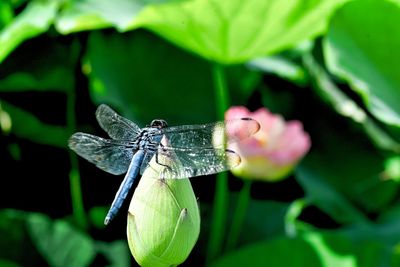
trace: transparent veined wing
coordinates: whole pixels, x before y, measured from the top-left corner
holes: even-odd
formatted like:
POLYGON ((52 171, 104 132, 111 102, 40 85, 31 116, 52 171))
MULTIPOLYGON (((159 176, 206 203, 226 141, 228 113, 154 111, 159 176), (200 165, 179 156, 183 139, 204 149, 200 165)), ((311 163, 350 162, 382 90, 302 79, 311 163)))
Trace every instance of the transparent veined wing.
POLYGON ((207 148, 218 147, 223 148, 226 140, 227 143, 232 143, 237 142, 249 137, 254 134, 260 129, 260 125, 257 121, 250 118, 242 118, 233 120, 197 125, 187 125, 168 127, 161 130, 167 139, 170 146, 174 148, 188 148, 192 147, 203 148, 207 148))
POLYGON ((204 175, 208 175, 228 170, 233 168, 241 162, 240 156, 233 151, 226 149, 206 148, 202 149, 196 148, 175 148, 159 146, 156 157, 156 161, 152 161, 149 166, 153 164, 158 164, 164 167, 160 174, 160 178, 171 179, 180 179, 204 175))
POLYGON ((119 115, 113 110, 109 106, 102 104, 97 108, 96 113, 96 117, 98 122, 102 129, 106 131, 111 138, 118 140, 131 140, 135 139, 141 130, 136 124, 125 118, 119 115))
POLYGON ((79 155, 103 170, 112 174, 117 175, 125 173, 128 169, 129 165, 134 153, 134 147, 125 142, 111 139, 106 139, 92 135, 80 132, 73 134, 69 140, 69 147, 79 155))
POLYGON ((142 175, 148 166, 151 160, 155 154, 155 152, 147 151, 142 162, 140 170, 140 174, 142 175))

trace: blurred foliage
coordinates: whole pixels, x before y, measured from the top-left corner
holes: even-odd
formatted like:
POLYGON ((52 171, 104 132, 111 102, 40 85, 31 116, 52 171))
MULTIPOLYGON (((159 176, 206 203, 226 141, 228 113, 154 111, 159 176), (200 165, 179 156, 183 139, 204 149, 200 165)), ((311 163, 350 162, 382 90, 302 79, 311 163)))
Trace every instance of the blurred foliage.
POLYGON ((330 29, 324 41, 325 55, 329 69, 335 74, 349 81, 352 88, 360 94, 369 110, 379 119, 389 124, 400 126, 399 116, 400 110, 398 103, 400 82, 398 64, 400 57, 399 53, 392 53, 400 46, 400 31, 396 25, 400 18, 399 3, 388 1, 357 1, 350 3, 336 14, 332 20, 330 29), (367 12, 375 9, 380 12, 367 12))
POLYGON ((129 262, 127 259, 128 252, 127 245, 121 241, 116 241, 111 243, 95 242, 86 234, 81 232, 66 220, 57 220, 53 221, 45 215, 36 213, 29 213, 13 210, 3 210, 0 217, 1 221, 0 230, 2 234, 3 238, 1 242, 1 247, 12 246, 12 250, 2 251, 2 256, 18 262, 23 266, 32 266, 36 262, 42 264, 45 262, 37 262, 39 258, 36 254, 39 252, 42 258, 47 261, 50 266, 88 266, 92 261, 96 253, 101 253, 117 266, 128 266, 129 262), (4 253, 8 251, 12 251, 12 254, 4 253), (38 252, 33 248, 36 247, 38 252))
POLYGON ((172 0, 81 0, 6 0, 0 2, 0 159, 1 165, 0 266, 131 266, 131 258, 125 238, 126 219, 122 213, 110 227, 104 228, 102 221, 120 180, 97 170, 68 151, 66 144, 71 133, 81 129, 95 134, 99 129, 94 120, 95 106, 105 102, 143 127, 155 118, 164 118, 172 125, 210 122, 218 118, 218 95, 213 74, 217 65, 221 71, 218 76, 227 87, 226 97, 231 104, 248 106, 253 110, 263 106, 290 119, 301 120, 312 141, 312 149, 289 179, 275 184, 253 183, 247 205, 242 209, 244 217, 237 241, 225 246, 231 223, 240 201, 237 192, 243 184, 231 176, 229 180, 226 230, 219 240, 217 254, 209 256, 207 248, 215 221, 210 212, 210 203, 213 198, 214 178, 192 179, 202 212, 202 229, 198 243, 184 266, 237 266, 400 266, 400 207, 399 203, 400 151, 400 2, 396 0, 296 0, 290 1, 266 0, 172 0))
POLYGON ((198 99, 208 99, 213 102, 214 95, 209 67, 205 61, 184 53, 164 42, 156 41, 155 37, 143 32, 127 33, 122 40, 118 34, 103 34, 95 32, 89 35, 85 67, 89 69, 88 74, 90 81, 90 92, 94 103, 98 104, 106 102, 119 107, 124 111, 129 111, 125 115, 132 118, 143 125, 155 118, 167 118, 171 124, 209 121, 215 118, 215 111, 211 109, 204 109, 204 104, 198 99), (177 113, 176 110, 190 110, 190 112, 177 113), (172 106, 170 100, 174 101, 172 106), (136 106, 131 104, 137 102, 136 106), (122 55, 121 51, 126 51, 122 55))
POLYGON ((391 251, 386 247, 380 243, 375 241, 363 241, 363 245, 359 246, 358 242, 353 242, 343 234, 324 231, 320 232, 309 231, 294 238, 283 237, 253 244, 245 247, 233 253, 230 253, 209 266, 243 266, 249 263, 250 258, 252 266, 304 266, 304 265, 316 267, 329 266, 341 266, 345 267, 360 266, 370 267, 377 266, 396 266, 397 261, 390 257, 391 251), (259 257, 267 252, 272 256, 259 257))

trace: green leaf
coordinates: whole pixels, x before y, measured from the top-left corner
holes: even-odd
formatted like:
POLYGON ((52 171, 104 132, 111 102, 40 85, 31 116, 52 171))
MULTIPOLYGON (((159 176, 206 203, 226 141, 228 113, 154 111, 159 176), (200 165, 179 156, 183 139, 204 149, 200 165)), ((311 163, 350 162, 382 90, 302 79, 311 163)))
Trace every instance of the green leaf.
POLYGON ((25 43, 24 48, 18 48, 5 60, 0 65, 0 92, 16 92, 36 90, 37 91, 48 91, 48 90, 65 92, 71 90, 74 86, 75 79, 74 74, 80 48, 79 44, 75 39, 70 42, 62 42, 55 38, 51 38, 47 36, 42 36, 25 43))
POLYGON ((284 218, 287 211, 289 205, 286 203, 282 203, 270 201, 264 201, 251 199, 247 211, 243 227, 241 233, 241 243, 248 243, 268 238, 270 239, 284 233, 284 218))
POLYGON ((400 57, 400 30, 398 26, 400 19, 400 7, 399 2, 391 1, 376 1, 366 0, 364 1, 352 1, 339 10, 333 18, 327 35, 324 41, 324 53, 329 70, 348 81, 353 89, 361 95, 370 112, 380 120, 388 124, 400 127, 400 107, 399 103, 400 95, 400 71, 399 67, 400 57))
POLYGON ((396 266, 393 260, 395 256, 392 250, 384 245, 374 240, 366 240, 361 243, 354 242, 345 234, 339 231, 323 232, 313 232, 309 231, 295 238, 288 238, 282 237, 274 240, 261 242, 253 244, 227 254, 208 266, 214 267, 235 266, 248 266, 249 264, 254 267, 262 266, 277 267, 283 266, 288 267, 308 266, 311 267, 352 267, 361 266, 365 267, 386 266, 396 266))
POLYGON ((90 80, 90 92, 93 100, 96 104, 107 103, 119 109, 127 117, 142 125, 148 124, 155 118, 164 118, 172 125, 178 123, 187 123, 206 122, 215 119, 214 94, 212 87, 210 66, 203 60, 193 57, 153 36, 142 31, 137 31, 127 34, 104 34, 99 32, 91 33, 88 42, 88 51, 86 55, 86 62, 83 67, 90 80))
POLYGON ((400 245, 398 237, 400 234, 400 207, 398 204, 391 207, 380 215, 374 223, 358 224, 352 225, 341 230, 344 234, 348 236, 352 241, 356 243, 361 244, 369 240, 373 240, 380 243, 390 249, 397 254, 399 258, 400 254, 397 248, 400 245))
MULTIPOLYGON (((37 213, 32 213, 15 210, 0 210, 0 259, 14 262, 23 266, 44 266, 48 265, 53 266, 89 266, 95 256, 95 252, 93 241, 85 234, 80 232, 65 221, 61 220, 53 221, 45 215, 37 213), (47 265, 44 259, 48 261, 47 265)), ((122 249, 121 245, 113 244, 109 246, 116 253, 122 249)), ((122 256, 122 253, 117 254, 122 256)), ((3 262, 0 262, 1 267, 3 262)))
POLYGON ((311 245, 301 239, 295 239, 279 238, 274 240, 261 242, 246 246, 223 256, 218 260, 209 264, 209 267, 240 266, 247 266, 251 264, 252 267, 270 266, 268 267, 281 266, 289 267, 302 266, 302 263, 307 262, 307 266, 312 267, 320 267, 317 254, 313 249, 311 245))
POLYGON ((109 267, 127 267, 131 266, 130 262, 131 256, 128 245, 126 240, 118 240, 110 243, 102 242, 98 242, 96 243, 96 247, 97 251, 101 253, 108 259, 110 263, 109 267))
POLYGON ((388 158, 385 162, 385 170, 383 174, 383 177, 386 179, 392 179, 398 183, 400 182, 400 156, 395 156, 388 158))
POLYGON ((39 35, 40 34, 47 31, 49 27, 52 23, 56 14, 59 5, 59 1, 47 0, 49 1, 30 1, 26 7, 13 21, 0 31, 0 63, 20 44, 24 41, 39 35))
POLYGON ((244 105, 249 98, 258 87, 262 84, 262 80, 263 76, 260 72, 252 70, 243 65, 232 65, 224 67, 224 71, 227 83, 227 88, 229 88, 231 105, 244 105))
POLYGON ((395 181, 382 179, 384 157, 375 151, 372 146, 361 137, 358 132, 348 129, 349 125, 337 123, 333 126, 326 122, 335 123, 332 118, 318 116, 319 120, 314 120, 314 126, 321 135, 312 135, 313 145, 312 152, 301 162, 295 176, 307 192, 307 197, 315 204, 339 222, 362 222, 367 221, 362 212, 377 212, 385 208, 395 197, 397 190, 395 181), (361 211, 355 208, 354 203, 361 211))
POLYGON ((70 1, 64 6, 56 20, 55 26, 60 33, 67 34, 78 31, 99 29, 113 26, 120 30, 125 29, 133 21, 141 9, 145 6, 145 2, 136 0, 131 1, 127 0, 116 0, 112 1, 106 0, 85 0, 81 1, 70 1))
POLYGON ((24 72, 15 73, 0 81, 0 92, 13 92, 33 90, 39 90, 43 91, 51 89, 56 90, 60 90, 65 88, 62 87, 67 87, 72 81, 67 79, 65 84, 61 86, 60 80, 62 77, 66 77, 69 74, 67 70, 60 68, 55 68, 47 73, 42 72, 42 74, 46 74, 46 77, 43 77, 43 79, 35 77, 32 73, 28 73, 24 72))
POLYGON ((10 3, 6 1, 1 1, 0 4, 0 29, 4 28, 5 25, 9 24, 12 20, 14 15, 12 7, 10 3))
POLYGON ((301 64, 301 59, 302 55, 312 50, 314 46, 314 42, 308 41, 304 41, 295 47, 291 49, 278 54, 266 57, 256 58, 250 61, 245 64, 247 68, 257 71, 278 76, 286 80, 290 81, 294 83, 300 87, 304 87, 308 82, 309 78, 304 67, 301 64))
POLYGON ((33 115, 6 102, 2 101, 1 104, 2 109, 10 115, 11 119, 11 132, 20 137, 25 138, 34 142, 51 145, 63 148, 67 147, 67 141, 70 135, 71 134, 67 132, 65 127, 58 126, 46 124, 42 122, 37 118, 33 115))
POLYGON ((250 0, 246 1, 238 0, 194 0, 175 3, 147 6, 131 24, 130 28, 144 27, 160 35, 173 43, 205 58, 223 63, 241 63, 253 58, 272 54, 294 46, 301 41, 312 38, 324 32, 328 20, 332 12, 346 0, 328 0, 324 1, 314 0, 305 1, 299 0, 286 1, 276 0, 250 0))
POLYGON ((41 253, 51 266, 88 266, 90 262, 94 259, 95 251, 93 242, 89 237, 75 229, 65 221, 61 220, 52 221, 44 215, 36 214, 31 214, 27 221, 27 226, 32 239, 41 253))
POLYGON ((367 134, 377 147, 395 152, 400 152, 400 143, 394 139, 372 119, 370 117, 358 104, 343 92, 340 89, 330 78, 328 74, 317 62, 314 58, 311 53, 308 53, 303 56, 304 67, 306 68, 313 83, 313 90, 338 113, 343 116, 349 118, 358 124, 361 124, 367 134))
POLYGON ((22 266, 14 262, 8 260, 2 259, 0 259, 0 266, 5 267, 22 267, 22 266))
POLYGON ((247 66, 252 69, 259 70, 268 73, 272 73, 284 79, 294 82, 300 86, 304 86, 308 82, 308 78, 304 68, 300 64, 296 64, 296 63, 280 55, 275 55, 277 56, 273 56, 267 57, 254 59, 247 63, 247 66))
POLYGON ((29 236, 26 230, 25 224, 28 213, 23 212, 9 209, 5 210, 0 210, 0 258, 3 260, 8 260, 19 264, 22 266, 28 266, 37 261, 40 256, 35 250, 34 244, 30 240, 29 236))
MULTIPOLYGON (((296 177, 299 182, 307 193, 307 198, 310 203, 313 203, 328 214, 335 220, 341 223, 346 223, 363 222, 367 221, 367 217, 359 210, 336 189, 321 178, 325 178, 323 171, 323 167, 314 170, 313 166, 307 165, 307 160, 296 169, 296 177)), ((310 154, 308 158, 312 157, 310 154)), ((316 162, 315 165, 319 165, 316 162)))
POLYGON ((11 0, 13 1, 9 1, 10 5, 12 6, 14 10, 21 9, 21 6, 25 5, 29 0, 11 0))
POLYGON ((94 207, 90 209, 88 216, 89 216, 91 222, 96 228, 103 229, 105 228, 104 221, 105 218, 107 214, 109 208, 102 206, 97 206, 99 207, 94 207))

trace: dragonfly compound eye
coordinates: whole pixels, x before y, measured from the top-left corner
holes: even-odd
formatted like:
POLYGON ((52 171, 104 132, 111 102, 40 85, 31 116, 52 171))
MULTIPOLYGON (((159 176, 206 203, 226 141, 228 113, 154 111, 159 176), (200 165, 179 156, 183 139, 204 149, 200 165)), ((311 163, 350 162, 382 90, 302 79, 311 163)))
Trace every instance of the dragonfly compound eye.
POLYGON ((166 121, 164 121, 166 120, 156 119, 152 121, 150 125, 152 127, 159 128, 163 128, 168 127, 168 125, 166 121))

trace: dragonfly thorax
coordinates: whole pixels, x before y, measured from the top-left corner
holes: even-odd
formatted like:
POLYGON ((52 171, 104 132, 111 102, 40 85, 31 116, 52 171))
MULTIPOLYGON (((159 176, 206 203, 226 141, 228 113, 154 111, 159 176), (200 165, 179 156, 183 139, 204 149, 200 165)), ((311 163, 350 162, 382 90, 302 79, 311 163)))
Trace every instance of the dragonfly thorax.
POLYGON ((168 125, 166 121, 161 119, 156 119, 152 121, 150 125, 150 127, 159 128, 159 129, 168 127, 168 125))
POLYGON ((157 148, 161 140, 162 136, 160 129, 155 127, 146 127, 148 128, 144 128, 136 138, 133 143, 135 144, 134 150, 138 150, 152 151, 156 151, 157 148))

